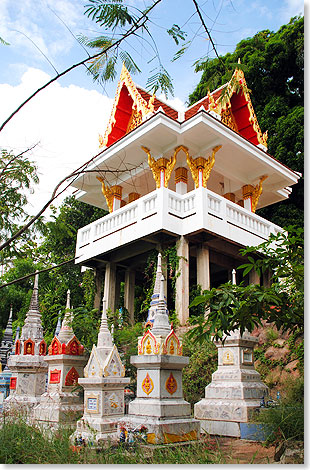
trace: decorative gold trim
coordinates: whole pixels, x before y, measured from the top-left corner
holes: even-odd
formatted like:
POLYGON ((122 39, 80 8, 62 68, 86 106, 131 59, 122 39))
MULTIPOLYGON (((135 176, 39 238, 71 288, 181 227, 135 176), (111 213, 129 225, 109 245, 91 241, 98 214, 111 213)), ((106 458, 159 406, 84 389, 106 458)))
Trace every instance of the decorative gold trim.
POLYGON ((187 168, 183 167, 177 167, 175 171, 175 184, 182 182, 187 184, 188 182, 188 172, 187 168))
MULTIPOLYGON (((251 100, 249 91, 246 82, 245 78, 244 73, 240 68, 236 68, 232 77, 228 84, 227 88, 227 92, 229 97, 229 101, 234 92, 237 92, 237 89, 241 86, 244 96, 247 102, 247 106, 250 114, 249 121, 252 123, 254 131, 256 132, 258 142, 267 148, 268 130, 263 135, 259 125, 257 119, 251 100)), ((219 103, 220 101, 220 97, 217 101, 219 103)))
POLYGON ((138 342, 138 355, 151 354, 159 354, 159 345, 155 337, 151 332, 150 330, 147 330, 142 338, 138 342), (150 344, 148 345, 147 340, 150 344), (151 351, 150 349, 151 346, 151 351))
POLYGON ((207 160, 203 157, 198 157, 194 159, 187 153, 187 163, 190 169, 193 179, 195 183, 195 187, 198 188, 199 186, 199 172, 202 171, 202 183, 203 187, 207 188, 207 182, 210 176, 210 174, 215 162, 215 155, 222 147, 222 145, 218 145, 212 149, 212 154, 207 160))
MULTIPOLYGON (((125 375, 125 367, 124 367, 118 352, 116 345, 114 345, 113 348, 110 353, 107 364, 106 365, 104 368, 104 377, 108 377, 110 376, 107 369, 109 367, 113 357, 115 355, 117 359, 119 362, 121 371, 120 376, 120 377, 124 377, 125 375)), ((115 373, 114 376, 116 375, 115 373)))
POLYGON ((113 206, 114 198, 120 200, 121 200, 122 196, 122 186, 116 185, 113 186, 109 188, 109 187, 105 185, 104 180, 102 177, 96 176, 96 177, 102 184, 102 192, 106 200, 108 207, 110 213, 113 212, 113 206))
POLYGON ((230 128, 235 131, 238 132, 238 128, 234 117, 232 112, 231 107, 226 107, 221 110, 221 122, 222 122, 230 128))
POLYGON ((165 387, 169 394, 172 395, 177 391, 177 382, 172 373, 173 372, 171 372, 167 380, 166 379, 165 387))
POLYGON ((127 127, 126 134, 128 133, 142 123, 142 116, 140 112, 136 109, 134 108, 132 112, 132 114, 127 127))
POLYGON ((116 121, 115 116, 120 95, 123 85, 127 87, 129 93, 133 100, 135 109, 136 111, 141 113, 142 119, 151 112, 154 112, 154 106, 155 94, 150 98, 148 103, 144 100, 139 92, 136 87, 129 73, 124 64, 123 64, 120 76, 110 117, 105 133, 103 138, 99 140, 100 144, 100 148, 105 147, 107 144, 109 136, 116 121))
POLYGON ((176 162, 176 156, 179 150, 175 150, 174 154, 169 160, 163 157, 156 160, 152 157, 149 149, 141 145, 142 150, 148 155, 148 163, 152 171, 152 173, 156 183, 156 188, 160 188, 161 182, 161 172, 164 171, 164 187, 168 188, 168 183, 172 172, 176 162))
POLYGON ((104 179, 98 176, 95 177, 102 183, 102 192, 106 200, 108 207, 110 213, 113 212, 113 198, 114 200, 113 194, 110 188, 106 186, 105 187, 104 179))
POLYGON ((133 193, 129 193, 128 198, 128 203, 130 203, 140 198, 142 196, 138 193, 132 192, 133 193))
POLYGON ((163 433, 164 439, 164 443, 169 444, 169 443, 180 442, 195 440, 197 440, 197 431, 195 430, 193 430, 188 433, 184 434, 177 435, 179 434, 165 433, 166 432, 163 433))
POLYGON ((144 392, 148 395, 152 392, 154 388, 154 384, 151 378, 147 372, 146 376, 142 382, 141 387, 144 392))
POLYGON ((225 351, 224 350, 223 357, 223 365, 233 365, 234 363, 234 356, 233 352, 229 349, 225 351))
POLYGON ((269 176, 267 175, 263 175, 260 179, 259 183, 255 186, 252 197, 252 212, 255 213, 259 199, 262 193, 262 184, 264 180, 269 176))

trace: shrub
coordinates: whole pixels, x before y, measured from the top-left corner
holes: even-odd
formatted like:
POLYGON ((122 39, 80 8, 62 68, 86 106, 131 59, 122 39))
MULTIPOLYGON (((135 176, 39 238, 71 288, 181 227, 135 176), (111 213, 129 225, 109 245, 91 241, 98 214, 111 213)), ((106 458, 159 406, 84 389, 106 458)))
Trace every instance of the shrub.
POLYGON ((287 384, 286 396, 278 405, 272 408, 267 408, 261 410, 257 419, 260 422, 269 425, 273 431, 268 438, 266 442, 275 442, 285 440, 297 440, 304 441, 304 383, 303 379, 298 379, 294 381, 288 381, 287 384))
POLYGON ((201 343, 190 341, 186 335, 183 339, 183 356, 190 356, 190 361, 188 366, 183 371, 183 382, 184 398, 191 403, 192 406, 204 396, 204 388, 212 381, 212 374, 217 368, 217 348, 213 343, 205 341, 201 343))

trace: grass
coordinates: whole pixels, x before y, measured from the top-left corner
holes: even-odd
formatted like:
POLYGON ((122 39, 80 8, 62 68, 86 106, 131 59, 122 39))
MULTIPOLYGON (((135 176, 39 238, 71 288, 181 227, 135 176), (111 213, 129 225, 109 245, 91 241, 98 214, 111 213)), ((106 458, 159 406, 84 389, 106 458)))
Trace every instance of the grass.
POLYGON ((165 446, 154 446, 139 445, 132 447, 122 444, 109 445, 101 448, 83 447, 77 449, 71 445, 69 437, 72 432, 67 429, 60 429, 52 434, 27 423, 27 419, 21 415, 13 418, 6 417, 2 422, 0 428, 0 464, 203 464, 220 463, 221 455, 216 442, 209 438, 202 439, 198 442, 192 442, 185 444, 172 444, 165 446))

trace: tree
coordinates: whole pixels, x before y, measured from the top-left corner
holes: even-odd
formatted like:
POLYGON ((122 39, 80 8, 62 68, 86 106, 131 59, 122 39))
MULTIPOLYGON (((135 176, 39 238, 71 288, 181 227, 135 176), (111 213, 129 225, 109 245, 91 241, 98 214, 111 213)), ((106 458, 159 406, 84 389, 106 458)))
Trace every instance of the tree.
MULTIPOLYGON (((106 211, 83 203, 72 197, 67 197, 58 210, 54 206, 52 219, 45 223, 41 241, 33 251, 21 259, 12 259, 12 266, 1 278, 2 284, 9 282, 41 269, 47 265, 55 265, 74 258, 75 254, 76 235, 79 228, 105 215, 106 211)), ((92 313, 95 288, 94 283, 94 275, 91 270, 81 274, 80 266, 77 266, 72 262, 47 272, 41 273, 39 277, 39 300, 45 337, 47 340, 53 337, 59 312, 64 313, 66 301, 66 292, 70 288, 73 307, 78 308, 77 312, 79 316, 93 317, 92 313)), ((28 310, 33 287, 33 279, 29 278, 17 283, 0 289, 0 326, 5 327, 11 304, 13 309, 15 321, 14 326, 22 325, 26 314, 28 310)), ((97 318, 101 314, 97 312, 97 318)))
MULTIPOLYGON (((0 163, 0 241, 3 241, 17 231, 21 220, 27 220, 28 216, 25 207, 27 203, 27 192, 32 191, 32 186, 38 183, 37 169, 34 163, 28 159, 27 154, 30 149, 17 155, 2 148, 0 163)), ((24 234, 17 244, 12 245, 1 252, 0 262, 3 268, 7 259, 13 256, 25 255, 25 253, 29 253, 35 246, 31 239, 31 231, 24 234)))
POLYGON ((303 278, 304 270, 303 229, 291 226, 276 235, 272 234, 267 241, 255 247, 248 247, 240 251, 242 255, 247 256, 248 262, 238 267, 243 270, 244 276, 254 269, 259 276, 267 272, 271 272, 271 282, 269 287, 251 284, 246 286, 242 283, 236 286, 229 282, 209 291, 204 291, 203 295, 199 296, 192 302, 192 306, 203 304, 208 313, 198 319, 198 325, 190 332, 190 336, 199 340, 209 339, 213 334, 217 339, 229 334, 231 330, 240 329, 242 334, 247 328, 250 332, 257 326, 262 325, 263 320, 274 324, 280 331, 297 332, 302 335, 304 328, 304 299, 303 278))
MULTIPOLYGON (((259 122, 263 132, 268 129, 268 152, 293 170, 303 173, 303 98, 304 54, 303 50, 304 40, 304 18, 294 17, 287 25, 283 25, 277 32, 261 31, 251 38, 244 39, 238 43, 234 52, 227 54, 219 59, 202 59, 196 63, 196 72, 203 72, 199 83, 194 91, 189 97, 190 105, 207 95, 208 89, 212 90, 228 82, 240 58, 241 66, 245 73, 247 84, 252 93, 252 101, 259 122)), ((258 210, 258 214, 281 226, 287 225, 287 220, 293 220, 298 226, 303 227, 303 177, 298 184, 293 186, 293 190, 289 199, 280 203, 258 210)))

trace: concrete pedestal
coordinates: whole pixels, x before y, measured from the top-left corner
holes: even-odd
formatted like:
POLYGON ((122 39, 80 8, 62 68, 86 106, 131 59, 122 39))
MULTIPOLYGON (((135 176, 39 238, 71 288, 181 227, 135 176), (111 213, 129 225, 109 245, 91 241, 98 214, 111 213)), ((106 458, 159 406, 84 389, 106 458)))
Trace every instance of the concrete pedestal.
POLYGON ((89 378, 83 378, 79 379, 79 383, 84 387, 84 415, 77 423, 76 430, 72 438, 79 437, 89 442, 97 442, 101 440, 115 440, 117 437, 117 428, 119 420, 124 416, 124 387, 129 384, 131 378, 121 377, 114 378, 112 377, 93 377, 89 378))
POLYGON ((183 399, 182 382, 182 369, 190 362, 188 357, 169 355, 140 355, 131 357, 131 362, 137 369, 137 398, 129 403, 129 411, 128 416, 124 417, 124 421, 127 428, 137 429, 144 425, 147 429, 147 442, 154 444, 195 440, 199 438, 200 432, 200 426, 199 421, 191 418, 191 409, 190 404, 183 399))
POLYGON ((9 359, 9 365, 12 375, 10 381, 10 394, 5 401, 5 406, 9 409, 16 407, 28 411, 40 402, 41 396, 44 393, 46 384, 46 375, 48 367, 43 356, 17 355, 12 355, 9 359))
POLYGON ((262 397, 268 395, 268 387, 261 380, 260 375, 254 368, 253 348, 258 339, 246 333, 241 337, 239 332, 235 332, 226 338, 224 345, 220 342, 215 343, 218 348, 218 369, 212 376, 212 382, 205 388, 205 397, 194 405, 194 416, 200 421, 202 430, 210 434, 228 436, 241 437, 240 423, 247 423, 251 421, 254 412, 260 405, 260 401, 262 397))
POLYGON ((76 356, 64 354, 45 356, 46 363, 47 361, 49 366, 48 388, 46 392, 42 394, 39 404, 33 410, 33 418, 39 424, 56 427, 59 425, 75 426, 77 421, 83 414, 83 398, 82 393, 75 391, 77 383, 78 377, 83 375, 83 369, 87 360, 86 355, 76 356), (74 380, 70 380, 70 385, 66 385, 66 379, 72 370, 75 372, 76 376, 74 380), (59 383, 52 383, 56 381, 59 383))

